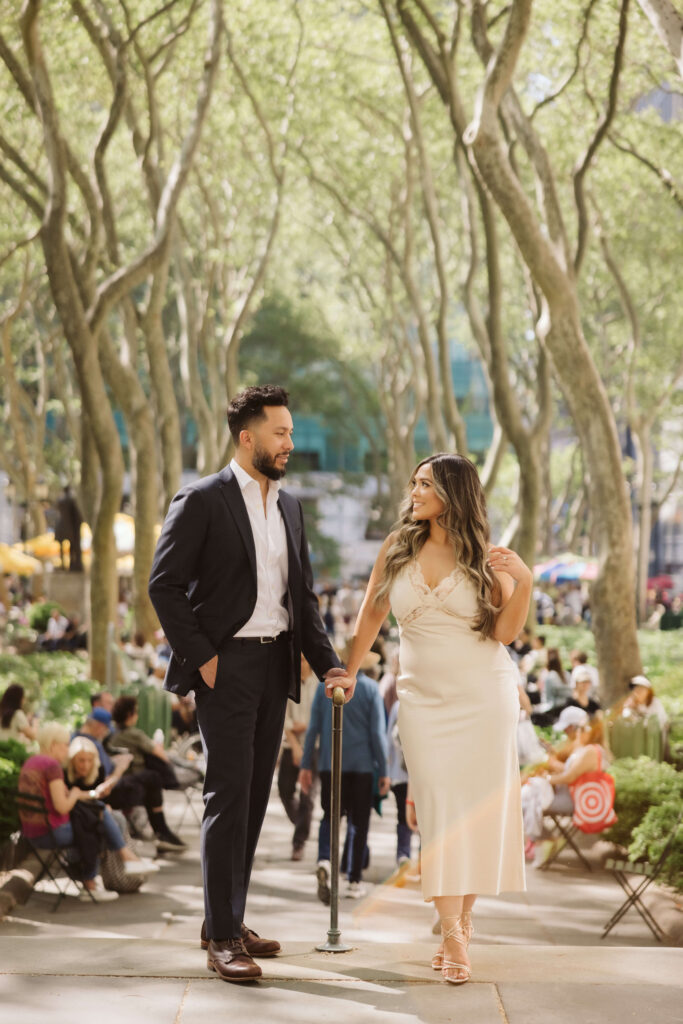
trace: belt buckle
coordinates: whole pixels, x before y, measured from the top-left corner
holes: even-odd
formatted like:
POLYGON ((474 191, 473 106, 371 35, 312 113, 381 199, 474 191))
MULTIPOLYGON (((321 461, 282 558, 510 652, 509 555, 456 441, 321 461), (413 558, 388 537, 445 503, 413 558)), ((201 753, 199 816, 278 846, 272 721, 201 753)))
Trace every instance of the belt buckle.
POLYGON ((262 645, 266 644, 270 644, 275 642, 276 637, 266 637, 262 636, 260 637, 259 638, 260 642, 262 645))

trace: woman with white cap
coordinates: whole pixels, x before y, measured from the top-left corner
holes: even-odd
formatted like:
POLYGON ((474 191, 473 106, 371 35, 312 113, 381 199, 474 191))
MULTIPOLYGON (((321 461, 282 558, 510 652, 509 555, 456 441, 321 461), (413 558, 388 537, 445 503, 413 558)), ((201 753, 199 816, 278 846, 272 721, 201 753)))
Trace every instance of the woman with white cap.
POLYGON ((655 696, 652 684, 645 675, 636 675, 630 681, 631 692, 625 702, 622 713, 625 717, 635 716, 648 718, 654 715, 658 718, 661 728, 665 729, 669 723, 668 716, 660 700, 655 696))

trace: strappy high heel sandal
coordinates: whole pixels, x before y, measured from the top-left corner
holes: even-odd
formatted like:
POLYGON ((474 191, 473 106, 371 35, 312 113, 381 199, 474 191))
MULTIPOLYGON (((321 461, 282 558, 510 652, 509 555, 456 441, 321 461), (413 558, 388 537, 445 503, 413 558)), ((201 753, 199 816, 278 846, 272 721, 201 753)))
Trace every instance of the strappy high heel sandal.
MULTIPOLYGON (((467 946, 468 947, 473 935, 473 930, 472 911, 464 912, 460 918, 467 946)), ((431 960, 431 966, 433 970, 440 971, 443 967, 443 944, 431 960)))
POLYGON ((442 963, 442 974, 446 982, 456 985, 463 984, 471 979, 471 967, 466 964, 447 959, 445 953, 445 942, 452 937, 467 947, 467 936, 463 919, 466 915, 442 918, 442 939, 444 946, 444 953, 442 963), (451 977, 448 972, 452 970, 465 972, 465 977, 451 977))

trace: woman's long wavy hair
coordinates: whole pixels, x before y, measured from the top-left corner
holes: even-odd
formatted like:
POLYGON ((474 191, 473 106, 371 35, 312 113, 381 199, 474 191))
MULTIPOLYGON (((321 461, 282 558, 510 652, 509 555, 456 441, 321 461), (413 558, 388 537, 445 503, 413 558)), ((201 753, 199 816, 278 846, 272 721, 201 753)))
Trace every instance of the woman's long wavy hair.
POLYGON ((415 467, 405 499, 401 506, 395 537, 386 555, 383 577, 375 590, 374 601, 379 604, 387 599, 393 582, 402 570, 418 556, 430 533, 429 520, 417 520, 413 518, 410 493, 418 469, 427 464, 431 466, 435 493, 444 504, 444 510, 436 520, 450 538, 459 567, 476 588, 478 611, 471 628, 480 633, 480 640, 492 636, 498 609, 492 599, 495 578, 487 563, 490 532, 485 497, 476 468, 470 460, 457 454, 440 453, 423 460, 415 467))
POLYGON ((5 729, 9 729, 13 717, 17 710, 21 708, 23 701, 25 692, 23 687, 19 684, 10 684, 4 692, 0 701, 0 726, 5 729))

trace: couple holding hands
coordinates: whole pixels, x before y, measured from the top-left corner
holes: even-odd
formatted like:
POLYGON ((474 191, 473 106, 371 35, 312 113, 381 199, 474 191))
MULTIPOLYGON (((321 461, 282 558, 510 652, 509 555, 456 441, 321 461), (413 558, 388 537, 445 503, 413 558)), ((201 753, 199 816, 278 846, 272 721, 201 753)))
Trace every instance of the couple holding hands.
POLYGON ((205 902, 201 944, 208 952, 207 966, 228 981, 251 981, 263 974, 256 958, 277 955, 280 943, 257 936, 244 922, 249 879, 281 740, 287 698, 299 701, 301 652, 330 692, 338 684, 352 700, 356 672, 391 609, 400 628, 399 727, 422 840, 422 884, 425 901, 434 900, 442 922, 442 942, 431 964, 448 983, 461 984, 472 976, 467 950, 476 894, 524 890, 523 836, 516 745, 518 706, 516 670, 503 645, 512 641, 526 621, 532 589, 531 572, 512 550, 490 545, 485 500, 474 464, 460 455, 440 454, 422 461, 415 469, 397 526, 381 547, 358 618, 348 664, 342 668, 325 632, 318 610, 300 502, 280 487, 294 443, 286 390, 269 385, 244 389, 228 405, 228 423, 235 446, 234 458, 223 470, 184 487, 172 500, 156 550, 148 591, 172 649, 165 686, 180 695, 194 689, 206 764, 201 849, 205 902))

